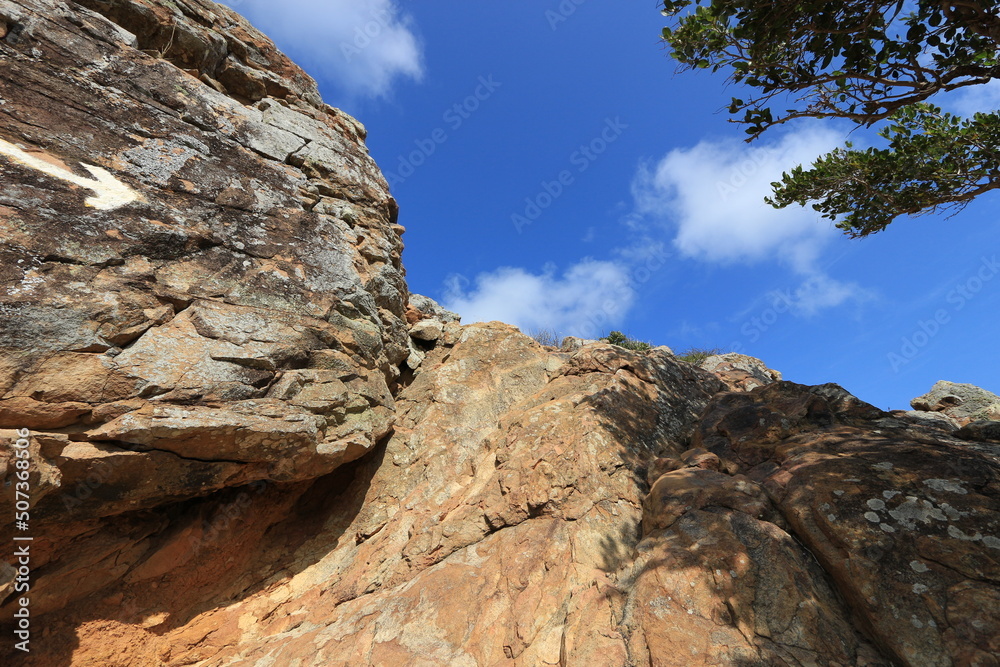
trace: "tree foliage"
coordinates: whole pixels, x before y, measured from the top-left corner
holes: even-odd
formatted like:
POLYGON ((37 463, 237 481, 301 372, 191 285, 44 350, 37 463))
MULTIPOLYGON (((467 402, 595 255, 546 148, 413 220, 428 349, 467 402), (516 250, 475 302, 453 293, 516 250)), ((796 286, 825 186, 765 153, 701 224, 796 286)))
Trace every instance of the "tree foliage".
POLYGON ((808 203, 851 235, 862 236, 881 230, 898 216, 964 205, 978 195, 1000 186, 1000 157, 997 150, 1000 119, 996 113, 978 113, 968 120, 945 113, 929 102, 931 97, 1000 78, 998 0, 918 1, 742 0, 665 0, 663 14, 674 19, 662 34, 682 68, 704 68, 727 71, 732 82, 743 85, 752 93, 744 99, 733 97, 728 110, 754 140, 769 128, 800 118, 844 118, 866 128, 878 124, 885 146, 858 150, 849 145, 820 158, 810 169, 798 167, 783 175, 770 202, 777 207, 808 203))

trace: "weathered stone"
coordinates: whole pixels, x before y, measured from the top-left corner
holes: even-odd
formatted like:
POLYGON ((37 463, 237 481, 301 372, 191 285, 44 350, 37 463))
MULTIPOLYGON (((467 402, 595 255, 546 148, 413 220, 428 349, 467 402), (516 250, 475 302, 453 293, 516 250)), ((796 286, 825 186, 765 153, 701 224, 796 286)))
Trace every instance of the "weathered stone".
POLYGON ((92 409, 89 404, 72 402, 64 403, 52 403, 39 401, 32 398, 22 396, 0 400, 0 428, 56 429, 65 427, 77 422, 82 417, 91 413, 92 409))
MULTIPOLYGON (((142 421, 143 411, 111 416, 102 406, 153 398, 162 410, 198 414, 200 440, 230 443, 234 429, 254 433, 243 405, 272 395, 271 385, 303 381, 281 394, 289 409, 273 408, 310 423, 311 443, 290 440, 298 453, 272 469, 286 479, 326 474, 334 460, 347 460, 382 437, 390 427, 392 402, 384 399, 408 348, 403 315, 406 298, 394 201, 362 142, 360 124, 321 103, 314 83, 239 16, 211 2, 84 1, 65 6, 48 0, 1 5, 25 27, 21 41, 2 44, 0 139, 75 172, 81 163, 99 165, 138 194, 138 201, 108 209, 87 206, 84 189, 37 171, 26 162, 0 155, 4 184, 0 197, 0 254, 3 258, 0 339, 0 424, 55 430, 92 419, 130 421, 127 430, 107 425, 83 436, 92 440, 117 437, 155 449, 163 420, 142 421), (343 352, 350 375, 365 378, 361 388, 301 371, 322 351, 343 352), (352 210, 340 218, 311 211, 310 190, 342 193, 352 210), (289 470, 307 449, 327 462, 289 470), (199 76, 221 82, 226 95, 198 81, 199 76), (366 228, 363 242, 352 236, 352 225, 366 228), (309 142, 309 158, 294 159, 309 142), (288 162, 311 165, 305 171, 288 162)), ((258 460, 230 450, 234 460, 258 460)))
POLYGON ((728 353, 710 356, 699 363, 700 367, 719 376, 731 391, 749 391, 757 387, 767 385, 782 379, 781 373, 769 368, 759 359, 736 353, 728 353))
POLYGON ((447 310, 431 298, 418 294, 410 294, 409 299, 409 305, 425 317, 433 318, 445 323, 457 323, 461 320, 459 315, 447 310))
POLYGON ((407 367, 411 370, 416 370, 422 363, 426 355, 425 351, 418 348, 411 340, 409 347, 409 354, 406 361, 407 367))
POLYGON ((441 321, 434 319, 424 319, 411 326, 409 332, 411 337, 419 340, 431 342, 436 341, 443 335, 444 325, 441 321))
POLYGON ((689 467, 664 474, 656 481, 644 502, 643 521, 643 534, 670 527, 679 518, 689 512, 700 510, 706 506, 723 507, 742 512, 754 518, 762 518, 774 512, 765 493, 758 485, 741 476, 735 477, 711 470, 689 467))
POLYGON ((955 420, 960 427, 971 422, 981 420, 1000 420, 1000 397, 975 385, 938 381, 929 392, 912 400, 911 405, 915 410, 931 412, 941 412, 955 420))
MULTIPOLYGON (((150 546, 145 540, 167 524, 171 505, 255 483, 316 479, 368 452, 392 430, 395 406, 391 392, 410 343, 403 317, 407 298, 396 204, 364 144, 364 129, 357 121, 321 102, 315 83, 242 18, 223 6, 202 0, 178 3, 140 0, 0 1, 4 30, 15 24, 18 38, 0 40, 0 426, 32 429, 33 562, 48 575, 33 588, 33 614, 60 608, 118 580, 150 546), (103 196, 96 174, 101 172, 117 194, 103 196), (328 213, 314 210, 322 192, 328 213), (79 185, 89 171, 95 190, 79 185)), ((17 464, 5 447, 0 468, 11 491, 17 464)), ((174 560, 162 555, 141 579, 174 560)), ((10 544, 10 524, 0 534, 10 544)))
POLYGON ((1000 421, 988 420, 981 420, 968 423, 956 431, 953 435, 958 438, 965 440, 994 441, 1000 442, 1000 421))
POLYGON ((719 394, 704 415, 695 440, 765 488, 795 535, 816 555, 860 623, 890 658, 904 665, 973 664, 997 653, 1000 628, 992 611, 968 613, 968 604, 983 604, 982 610, 997 608, 1000 562, 1000 461, 931 431, 922 433, 916 441, 906 431, 893 433, 873 427, 885 418, 881 412, 830 388, 809 388, 782 381, 744 394, 719 394))
POLYGON ((587 345, 598 342, 597 340, 585 339, 573 336, 568 336, 563 338, 560 347, 561 350, 565 352, 574 352, 587 345))
POLYGON ((917 410, 893 412, 894 416, 913 424, 939 428, 949 432, 954 432, 960 428, 956 420, 943 412, 930 412, 917 410))
POLYGON ((721 461, 717 455, 702 448, 696 448, 685 451, 680 457, 685 466, 717 471, 721 469, 721 461))

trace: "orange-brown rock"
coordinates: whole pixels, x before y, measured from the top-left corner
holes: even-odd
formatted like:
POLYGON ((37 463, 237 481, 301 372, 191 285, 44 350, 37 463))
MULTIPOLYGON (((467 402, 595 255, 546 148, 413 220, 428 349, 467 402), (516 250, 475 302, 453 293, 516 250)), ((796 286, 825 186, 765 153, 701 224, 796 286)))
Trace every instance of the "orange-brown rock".
MULTIPOLYGON (((34 613, 41 614, 93 593, 131 567, 119 549, 137 556, 143 552, 127 530, 106 544, 94 532, 104 519, 130 523, 124 514, 150 510, 248 484, 316 479, 368 452, 392 430, 394 389, 409 347, 404 315, 407 299, 396 205, 364 144, 365 130, 356 120, 322 102, 313 81, 237 14, 212 2, 3 0, 0 5, 0 182, 0 429, 31 429, 44 446, 35 453, 30 481, 33 526, 39 531, 32 564, 49 574, 35 585, 34 613), (64 543, 41 538, 41 534, 59 535, 64 543)), ((0 464, 5 503, 14 501, 15 462, 6 450, 0 464)), ((7 512, 0 538, 10 545, 12 512, 7 512)), ((144 536, 165 521, 161 516, 136 531, 144 536)), ((12 599, 0 599, 0 618, 9 618, 12 599)))
POLYGON ((1000 650, 1000 448, 982 443, 975 447, 940 432, 917 428, 909 421, 885 416, 833 385, 806 387, 783 381, 745 394, 723 394, 715 398, 702 419, 695 440, 765 488, 791 530, 821 564, 849 606, 859 627, 871 636, 887 657, 906 665, 993 664, 1000 650))
POLYGON ((322 103, 311 80, 234 12, 204 0, 0 1, 0 277, 0 545, 31 532, 31 653, 11 644, 19 574, 8 551, 0 568, 0 665, 89 667, 279 665, 828 666, 834 667, 997 665, 1000 654, 1000 451, 991 422, 883 413, 835 385, 796 386, 753 358, 722 354, 705 371, 658 347, 642 353, 583 339, 556 351, 501 323, 466 325, 428 298, 406 294, 395 203, 365 149, 361 124, 322 103), (29 460, 29 532, 12 525, 24 460, 29 460), (57 175, 104 175, 92 191, 57 175))

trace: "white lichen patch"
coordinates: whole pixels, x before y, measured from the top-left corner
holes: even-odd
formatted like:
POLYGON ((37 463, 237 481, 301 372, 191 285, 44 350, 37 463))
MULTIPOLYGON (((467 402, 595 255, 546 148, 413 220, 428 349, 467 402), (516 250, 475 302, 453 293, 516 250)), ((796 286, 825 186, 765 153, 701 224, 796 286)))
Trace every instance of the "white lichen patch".
POLYGON ((949 520, 941 510, 929 501, 920 499, 915 496, 906 496, 905 501, 887 513, 900 525, 911 530, 915 528, 918 522, 928 525, 936 521, 944 522, 949 520))
POLYGON ((958 510, 947 503, 940 503, 940 507, 950 520, 955 521, 961 518, 970 514, 969 512, 963 512, 958 510))
POLYGON ((922 562, 918 560, 914 560, 909 563, 912 570, 918 573, 924 573, 930 570, 929 569, 928 566, 922 562))
POLYGON ((973 535, 969 535, 954 525, 949 525, 947 531, 949 536, 964 541, 970 541, 974 542, 983 540, 983 535, 978 531, 973 535))
MULTIPOLYGON (((864 503, 869 510, 862 515, 867 521, 878 526, 884 533, 895 533, 897 529, 914 530, 920 525, 931 526, 939 522, 947 524, 947 533, 951 538, 981 543, 985 546, 1000 549, 1000 539, 993 536, 985 536, 978 531, 972 535, 968 535, 951 523, 973 513, 959 510, 948 503, 939 503, 929 495, 930 500, 912 495, 900 497, 898 506, 892 507, 886 500, 890 501, 903 494, 895 490, 882 491, 883 498, 870 498, 864 503)), ((957 480, 932 479, 923 482, 930 490, 961 494, 968 493, 957 480)), ((918 561, 912 561, 911 566, 918 572, 927 572, 927 567, 918 561)))
POLYGON ((886 471, 892 470, 894 466, 893 463, 887 461, 885 462, 881 462, 873 465, 872 467, 877 470, 881 470, 886 471))
POLYGON ((8 290, 9 294, 14 295, 20 295, 24 293, 33 291, 37 287, 42 286, 45 282, 43 275, 35 272, 33 268, 24 273, 25 274, 20 284, 8 290))
POLYGON ((968 493, 966 489, 961 484, 960 480, 931 479, 927 480, 924 480, 923 484, 935 491, 942 492, 946 492, 960 494, 964 495, 968 493))
POLYGON ((912 592, 919 595, 925 593, 930 589, 926 585, 919 583, 915 583, 912 588, 912 592))

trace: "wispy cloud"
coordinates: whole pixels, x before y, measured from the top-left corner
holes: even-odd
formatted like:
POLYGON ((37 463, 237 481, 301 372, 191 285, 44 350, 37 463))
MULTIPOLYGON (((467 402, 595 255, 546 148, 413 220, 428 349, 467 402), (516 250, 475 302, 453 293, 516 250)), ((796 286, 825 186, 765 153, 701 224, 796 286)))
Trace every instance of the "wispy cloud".
POLYGON ((794 206, 778 210, 763 201, 772 192, 771 183, 780 179, 782 173, 799 164, 809 164, 821 155, 843 144, 845 135, 829 129, 802 129, 786 132, 779 140, 749 145, 737 138, 699 142, 693 147, 672 150, 657 163, 641 167, 632 188, 638 211, 647 218, 660 221, 673 235, 673 244, 683 256, 709 263, 729 265, 778 261, 802 276, 803 282, 795 293, 795 311, 809 316, 822 309, 838 305, 863 292, 855 283, 843 283, 827 275, 819 265, 823 247, 840 232, 810 209, 794 206))
POLYGON ((840 305, 852 299, 863 301, 867 301, 873 298, 871 291, 863 288, 855 282, 845 282, 835 279, 819 270, 808 275, 800 286, 794 290, 791 304, 793 311, 805 316, 811 316, 824 309, 840 305))
POLYGON ((512 324, 526 331, 546 329, 568 335, 595 336, 622 322, 634 302, 636 295, 629 267, 622 262, 593 260, 587 257, 560 273, 552 264, 539 273, 532 273, 521 268, 503 267, 491 272, 479 274, 472 282, 461 276, 452 276, 444 300, 446 307, 461 314, 465 323, 497 320, 512 324))
POLYGON ((403 12, 395 0, 232 0, 226 0, 226 4, 245 16, 259 29, 274 40, 283 50, 314 77, 324 83, 332 84, 348 95, 364 97, 386 96, 399 77, 419 80, 423 74, 422 48, 415 33, 412 19, 403 12))

